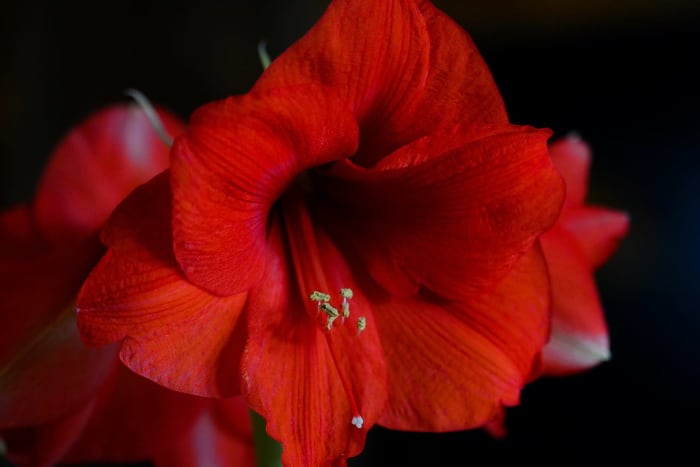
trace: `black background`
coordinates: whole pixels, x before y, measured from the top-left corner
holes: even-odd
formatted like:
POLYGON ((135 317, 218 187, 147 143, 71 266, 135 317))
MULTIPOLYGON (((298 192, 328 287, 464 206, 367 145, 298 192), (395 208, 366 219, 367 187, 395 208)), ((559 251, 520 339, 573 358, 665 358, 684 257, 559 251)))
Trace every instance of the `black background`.
MULTIPOLYGON (((691 1, 562 2, 524 1, 435 1, 471 33, 494 74, 514 123, 553 128, 557 136, 576 130, 594 148, 590 200, 630 212, 632 229, 613 259, 598 272, 599 290, 609 320, 613 360, 575 377, 535 381, 523 391, 522 404, 508 413, 509 436, 500 442, 479 431, 442 434, 399 433, 377 428, 371 430, 364 453, 349 462, 354 466, 387 465, 510 465, 517 463, 547 465, 632 465, 641 460, 663 459, 663 465, 700 465, 697 447, 700 382, 700 279, 700 74, 697 69, 700 41, 700 9, 691 1)), ((200 104, 229 95, 248 91, 261 70, 255 50, 258 40, 266 39, 273 58, 308 29, 320 15, 328 2, 258 0, 198 5, 193 2, 10 2, 0 6, 0 208, 31 198, 38 177, 55 141, 71 126, 99 107, 122 99, 123 90, 132 86, 185 118, 200 104)))

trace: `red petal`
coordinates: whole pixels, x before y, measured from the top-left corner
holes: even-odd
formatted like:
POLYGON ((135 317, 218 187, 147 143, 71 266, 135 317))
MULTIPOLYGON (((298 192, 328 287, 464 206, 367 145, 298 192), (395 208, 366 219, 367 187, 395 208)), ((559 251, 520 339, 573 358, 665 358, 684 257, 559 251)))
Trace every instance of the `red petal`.
POLYGON ((600 207, 584 207, 573 210, 566 211, 559 224, 575 238, 590 264, 595 268, 605 263, 617 248, 619 241, 627 234, 629 226, 629 216, 622 212, 600 207))
POLYGON ((14 353, 9 361, 3 362, 0 372, 0 427, 26 426, 54 420, 86 403, 105 379, 115 360, 117 349, 113 346, 107 348, 88 350, 81 342, 75 324, 75 316, 73 310, 69 309, 32 336, 33 340, 25 342, 25 346, 14 353))
POLYGON ((467 429, 488 424, 499 417, 503 406, 511 406, 518 403, 521 388, 528 379, 537 354, 549 335, 549 284, 545 264, 539 248, 534 248, 516 264, 515 269, 490 294, 476 295, 464 303, 442 303, 423 297, 374 303, 375 314, 389 373, 389 402, 378 423, 389 428, 422 431, 443 431, 467 429))
POLYGON ((352 155, 357 146, 357 126, 351 116, 329 92, 316 87, 306 86, 285 89, 259 95, 236 97, 204 106, 193 115, 188 134, 177 141, 173 152, 172 171, 175 253, 187 277, 195 283, 220 295, 229 295, 247 290, 263 275, 266 228, 269 209, 285 189, 307 168, 352 155))
POLYGON ((336 164, 331 175, 320 180, 321 192, 328 193, 333 202, 333 211, 343 213, 334 220, 325 222, 329 227, 342 226, 333 233, 338 237, 348 238, 364 261, 367 269, 384 288, 391 291, 403 291, 402 296, 414 291, 403 275, 415 284, 421 284, 446 298, 468 297, 480 288, 489 289, 509 271, 517 260, 533 243, 538 235, 550 227, 557 217, 563 196, 563 182, 552 166, 545 143, 549 132, 511 126, 455 128, 450 132, 423 139, 392 154, 370 171, 349 163, 336 164))
POLYGON ((367 429, 373 425, 383 406, 386 395, 384 362, 373 315, 338 252, 321 232, 317 232, 321 254, 330 283, 352 288, 355 292, 352 302, 353 312, 367 317, 367 329, 359 335, 340 324, 327 334, 305 310, 296 284, 290 280, 291 272, 287 270, 280 229, 275 225, 271 234, 267 271, 263 283, 251 293, 249 308, 249 336, 243 363, 245 385, 251 407, 266 418, 268 433, 283 443, 283 464, 288 465, 331 465, 357 454, 363 447, 367 429), (364 420, 363 429, 352 426, 353 410, 348 393, 352 395, 364 420))
POLYGON ((556 228, 542 236, 541 241, 550 273, 553 299, 553 311, 551 340, 543 350, 544 372, 551 375, 572 373, 586 369, 608 359, 610 355, 607 328, 593 277, 593 268, 575 240, 564 230, 556 228))
POLYGON ((0 427, 17 426, 54 420, 88 400, 103 379, 116 352, 114 348, 89 352, 81 343, 76 329, 72 303, 82 280, 99 256, 101 248, 96 239, 89 239, 54 252, 38 234, 26 206, 19 206, 0 215, 0 313, 3 323, 0 333, 0 427))
POLYGON ((237 397, 228 399, 218 400, 209 399, 207 411, 201 411, 184 441, 175 445, 171 444, 161 451, 155 458, 155 465, 174 467, 212 467, 221 466, 254 467, 256 462, 248 409, 244 397, 237 397))
POLYGON ((583 205, 588 189, 588 180, 591 161, 591 151, 589 146, 579 138, 574 136, 558 139, 550 145, 550 154, 555 165, 564 179, 566 184, 567 194, 565 204, 566 206, 577 207, 583 205))
POLYGON ((12 429, 0 432, 0 436, 7 445, 7 459, 15 465, 19 466, 44 467, 56 466, 64 457, 79 437, 93 412, 95 405, 95 398, 89 400, 77 410, 64 417, 52 422, 30 427, 12 429))
POLYGON ((125 462, 151 459, 158 454, 172 449, 185 441, 186 435, 201 412, 206 410, 208 402, 204 399, 168 390, 133 373, 121 365, 113 380, 100 391, 92 416, 79 438, 63 461, 70 463, 92 461, 100 461, 125 462))
MULTIPOLYGON (((169 147, 160 141, 143 111, 135 105, 115 105, 94 114, 74 128, 56 147, 39 183, 34 208, 37 220, 41 229, 54 243, 96 233, 117 205, 136 187, 166 168, 169 160, 169 147)), ((183 125, 174 116, 161 109, 159 114, 168 132, 174 136, 183 131, 183 125)))
POLYGON ((232 335, 245 300, 245 294, 222 298, 212 295, 188 282, 179 270, 171 249, 169 180, 166 172, 135 191, 115 212, 104 233, 104 241, 110 249, 85 282, 78 299, 78 322, 83 338, 92 345, 101 345, 126 338, 121 351, 121 359, 136 372, 173 389, 210 396, 232 395, 238 392, 236 373, 241 346, 232 335))
POLYGON ((306 35, 275 60, 256 85, 257 89, 311 82, 324 84, 339 92, 358 117, 363 132, 361 164, 369 165, 388 152, 436 129, 462 122, 506 122, 507 118, 501 98, 488 69, 470 38, 460 27, 428 2, 335 0, 326 13, 306 35))

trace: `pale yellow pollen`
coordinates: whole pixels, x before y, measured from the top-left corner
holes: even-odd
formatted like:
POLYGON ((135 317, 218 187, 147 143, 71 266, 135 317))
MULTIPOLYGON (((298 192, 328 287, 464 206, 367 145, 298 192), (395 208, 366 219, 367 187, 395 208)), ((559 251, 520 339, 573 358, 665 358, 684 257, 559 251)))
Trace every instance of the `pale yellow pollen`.
POLYGON ((352 289, 348 288, 341 288, 340 290, 340 294, 343 299, 350 299, 353 297, 353 293, 352 289))
POLYGON ((363 331, 366 329, 366 317, 363 316, 359 316, 357 320, 357 333, 358 335, 363 331))
POLYGON ((333 323, 338 317, 339 313, 337 309, 328 303, 320 303, 320 310, 327 314, 328 318, 327 319, 327 327, 329 331, 332 329, 333 323))
POLYGON ((329 296, 331 295, 322 292, 316 291, 314 291, 314 292, 310 294, 310 298, 312 301, 323 302, 329 302, 331 297, 329 296))

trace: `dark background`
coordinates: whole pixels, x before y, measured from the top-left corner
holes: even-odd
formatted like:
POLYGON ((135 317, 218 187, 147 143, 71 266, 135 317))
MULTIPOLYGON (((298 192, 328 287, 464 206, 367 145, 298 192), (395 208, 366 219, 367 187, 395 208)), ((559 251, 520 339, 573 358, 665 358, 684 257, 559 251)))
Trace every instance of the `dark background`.
MULTIPOLYGON (((399 433, 373 428, 363 454, 349 462, 352 466, 389 465, 510 465, 516 462, 549 466, 629 464, 663 458, 663 465, 699 465, 700 321, 700 208, 700 73, 697 69, 700 41, 700 2, 689 1, 481 1, 435 0, 437 4, 471 33, 496 78, 514 123, 552 128, 558 136, 577 130, 594 148, 590 200, 630 212, 632 229, 613 259, 598 272, 600 294, 609 320, 613 359, 583 375, 538 381, 525 388, 520 406, 509 411, 509 436, 500 442, 479 431, 444 434, 399 433)), ((186 118, 198 105, 236 93, 246 93, 260 72, 255 45, 264 38, 274 58, 313 24, 329 2, 318 0, 258 0, 199 5, 192 2, 11 2, 0 5, 0 208, 29 198, 52 146, 70 126, 101 106, 122 99, 123 90, 131 86, 186 118)))

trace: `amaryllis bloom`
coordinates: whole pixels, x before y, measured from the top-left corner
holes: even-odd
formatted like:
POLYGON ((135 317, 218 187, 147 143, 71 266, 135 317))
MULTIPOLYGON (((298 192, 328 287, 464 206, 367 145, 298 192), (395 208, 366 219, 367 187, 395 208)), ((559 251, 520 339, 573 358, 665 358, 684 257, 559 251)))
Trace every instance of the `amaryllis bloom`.
POLYGON ((553 298, 552 332, 550 340, 543 350, 544 373, 552 375, 569 374, 590 368, 610 357, 608 330, 593 275, 594 270, 606 262, 616 249, 619 241, 628 231, 628 216, 622 212, 606 208, 584 204, 587 191, 591 154, 589 146, 577 137, 567 137, 552 143, 550 150, 553 161, 566 181, 567 191, 566 199, 559 219, 553 228, 541 237, 541 242, 550 273, 553 298))
POLYGON ((564 196, 563 182, 551 162, 547 148, 548 131, 511 125, 490 73, 468 35, 426 0, 336 0, 310 32, 274 61, 249 93, 205 105, 192 114, 187 132, 173 144, 170 170, 134 192, 114 213, 101 237, 110 249, 87 280, 78 299, 79 327, 86 342, 95 346, 121 341, 121 358, 133 371, 177 390, 213 397, 244 392, 251 407, 265 417, 269 434, 282 442, 285 465, 326 465, 340 463, 361 451, 367 430, 376 423, 394 429, 437 431, 465 429, 484 425, 501 414, 502 407, 518 404, 520 390, 529 377, 549 331, 549 285, 545 261, 535 240, 555 222, 564 196))
MULTIPOLYGON (((64 462, 153 460, 157 465, 203 465, 254 464, 247 407, 243 398, 215 401, 173 392, 131 372, 119 363, 115 345, 99 349, 86 349, 78 334, 73 304, 80 285, 103 252, 97 232, 118 203, 137 186, 168 166, 168 147, 159 140, 141 109, 130 105, 117 105, 95 113, 70 132, 57 146, 40 181, 34 201, 0 213, 0 315, 3 324, 0 333, 0 438, 10 461, 19 466, 43 466, 64 462)), ((183 125, 166 111, 159 112, 169 132, 176 134, 183 131, 183 125)))

